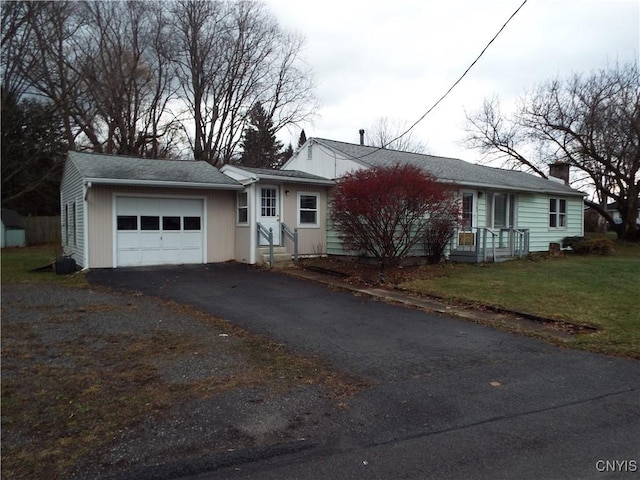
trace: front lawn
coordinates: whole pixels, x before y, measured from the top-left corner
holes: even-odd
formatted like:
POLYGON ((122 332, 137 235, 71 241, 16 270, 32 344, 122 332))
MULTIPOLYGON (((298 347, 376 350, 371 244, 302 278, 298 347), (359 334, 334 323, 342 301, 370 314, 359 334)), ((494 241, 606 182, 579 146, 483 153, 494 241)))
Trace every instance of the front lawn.
POLYGON ((549 318, 594 325, 603 328, 600 333, 578 335, 573 343, 578 348, 610 354, 640 358, 640 303, 638 294, 640 281, 640 244, 619 244, 615 255, 609 256, 567 254, 559 258, 539 257, 496 264, 457 264, 422 268, 414 279, 401 285, 414 293, 438 296, 449 301, 477 302, 482 304, 502 307, 549 318))
POLYGON ((13 283, 29 283, 34 284, 45 283, 79 287, 86 286, 85 275, 79 272, 69 275, 57 275, 51 266, 59 255, 60 247, 52 244, 18 248, 8 248, 2 249, 1 258, 1 280, 2 284, 13 283))

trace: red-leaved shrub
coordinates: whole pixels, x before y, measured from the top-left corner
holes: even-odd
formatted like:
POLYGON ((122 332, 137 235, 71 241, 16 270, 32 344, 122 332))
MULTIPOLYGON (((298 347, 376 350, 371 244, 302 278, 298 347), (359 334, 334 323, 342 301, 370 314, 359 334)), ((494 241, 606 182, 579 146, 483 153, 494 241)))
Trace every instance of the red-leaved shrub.
POLYGON ((439 182, 430 174, 413 165, 397 165, 359 170, 348 174, 339 180, 332 193, 331 216, 346 249, 366 254, 379 260, 382 272, 387 266, 395 266, 423 240, 430 224, 428 219, 450 219, 452 228, 459 217, 459 203, 456 196, 457 188, 439 182))

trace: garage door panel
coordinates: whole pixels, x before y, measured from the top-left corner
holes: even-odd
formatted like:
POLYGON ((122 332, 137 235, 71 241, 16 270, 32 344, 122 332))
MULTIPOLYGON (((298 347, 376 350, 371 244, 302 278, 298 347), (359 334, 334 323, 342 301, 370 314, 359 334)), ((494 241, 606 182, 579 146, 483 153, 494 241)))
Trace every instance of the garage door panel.
POLYGON ((181 200, 181 211, 182 215, 187 216, 198 216, 202 215, 202 202, 198 200, 181 200))
POLYGON ((138 208, 138 198, 122 197, 117 198, 116 211, 116 215, 126 215, 132 212, 137 212, 138 208))
POLYGON ((163 249, 180 249, 182 242, 181 243, 182 233, 180 232, 166 232, 166 231, 162 233, 162 245, 163 249))
POLYGON ((140 244, 140 234, 136 231, 125 231, 123 232, 118 232, 117 236, 118 248, 123 250, 138 249, 140 244))
POLYGON ((130 266, 141 265, 141 252, 138 250, 120 250, 117 254, 117 264, 120 266, 130 266))
POLYGON ((182 250, 181 249, 182 263, 199 263, 201 258, 201 253, 199 249, 190 249, 186 248, 182 250))
POLYGON ((160 265, 164 263, 162 254, 162 250, 158 249, 146 249, 140 251, 140 263, 137 265, 160 265))
POLYGON ((183 232, 182 237, 182 244, 183 248, 191 249, 192 250, 195 248, 199 248, 202 236, 202 232, 183 232))
POLYGON ((154 249, 158 250, 162 248, 162 244, 161 235, 159 232, 148 232, 144 231, 139 234, 140 241, 137 247, 143 250, 154 249))
POLYGON ((159 199, 145 198, 140 198, 138 202, 138 212, 140 215, 159 216, 161 212, 162 203, 157 200, 159 199))

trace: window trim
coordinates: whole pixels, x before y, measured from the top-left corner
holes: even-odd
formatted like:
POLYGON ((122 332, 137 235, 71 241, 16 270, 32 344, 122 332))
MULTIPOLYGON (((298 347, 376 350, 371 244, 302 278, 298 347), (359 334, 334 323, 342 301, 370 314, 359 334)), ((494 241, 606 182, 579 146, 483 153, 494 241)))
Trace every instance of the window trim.
POLYGON ((298 192, 297 195, 296 211, 297 227, 300 228, 320 228, 320 194, 316 192, 298 192), (302 197, 315 197, 315 209, 301 208, 301 203, 302 197), (304 211, 311 211, 315 212, 315 223, 305 222, 303 223, 301 220, 301 213, 304 211))
POLYGON ((568 214, 567 216, 568 203, 566 198, 558 197, 549 197, 548 208, 548 228, 552 230, 565 230, 568 228, 567 224, 568 214), (555 225, 552 225, 552 218, 554 221, 555 225), (552 209, 552 205, 554 205, 555 209, 552 209), (563 210, 559 207, 564 206, 563 210))
POLYGON ((77 213, 76 202, 75 199, 72 205, 72 210, 73 230, 72 228, 73 236, 73 243, 77 248, 77 213))
POLYGON ((236 198, 236 225, 243 226, 249 226, 249 191, 244 191, 242 192, 238 192, 236 198), (241 214, 240 216, 241 211, 244 211, 246 216, 246 220, 241 220, 241 214), (240 200, 243 195, 245 199, 244 205, 241 205, 240 200))

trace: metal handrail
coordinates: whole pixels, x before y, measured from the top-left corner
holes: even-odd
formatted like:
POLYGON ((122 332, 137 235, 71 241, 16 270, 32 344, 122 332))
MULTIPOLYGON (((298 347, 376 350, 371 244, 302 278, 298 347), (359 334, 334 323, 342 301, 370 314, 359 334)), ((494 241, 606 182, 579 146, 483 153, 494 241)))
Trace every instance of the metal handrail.
POLYGON ((496 257, 495 240, 498 235, 498 233, 487 227, 483 227, 483 261, 487 261, 487 233, 491 234, 492 261, 494 262, 496 261, 496 257))
POLYGON ((518 239, 517 245, 517 249, 518 257, 522 258, 528 250, 527 239, 528 241, 529 229, 515 229, 514 227, 513 231, 518 239))
POLYGON ((294 247, 294 253, 293 257, 295 262, 299 261, 298 260, 298 228, 294 228, 292 231, 283 221, 281 224, 281 230, 282 234, 288 236, 293 241, 294 247))
POLYGON ((258 244, 260 243, 260 237, 265 238, 269 243, 269 265, 272 269, 274 264, 273 239, 273 228, 266 229, 261 223, 257 222, 258 244))

